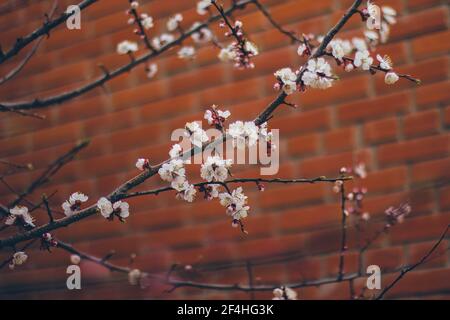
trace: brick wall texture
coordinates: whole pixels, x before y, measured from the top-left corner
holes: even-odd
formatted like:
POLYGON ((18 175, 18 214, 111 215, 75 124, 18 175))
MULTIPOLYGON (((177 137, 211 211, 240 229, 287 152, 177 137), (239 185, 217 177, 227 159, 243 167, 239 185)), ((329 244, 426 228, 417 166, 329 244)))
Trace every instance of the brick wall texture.
MULTIPOLYGON (((398 24, 393 27, 390 41, 377 50, 392 57, 398 71, 414 75, 424 81, 420 87, 402 79, 394 86, 386 86, 381 75, 371 76, 358 72, 343 75, 333 88, 323 91, 312 90, 292 96, 291 100, 299 104, 300 109, 280 108, 272 122, 271 128, 280 128, 281 177, 311 177, 336 174, 341 166, 365 161, 370 176, 362 183, 370 190, 364 203, 374 220, 381 217, 387 207, 409 201, 413 208, 411 217, 374 244, 364 257, 365 265, 376 264, 382 267, 384 285, 394 278, 392 270, 416 261, 437 239, 450 221, 450 150, 449 9, 445 0, 379 0, 399 11, 398 24)), ((36 168, 31 172, 16 174, 6 180, 15 188, 22 189, 59 155, 70 149, 78 139, 90 138, 92 144, 31 199, 38 200, 42 192, 58 191, 51 203, 57 207, 75 190, 89 194, 91 203, 136 173, 135 160, 144 155, 154 164, 166 159, 170 144, 170 132, 190 121, 201 118, 206 107, 217 104, 231 110, 234 119, 251 119, 275 96, 273 72, 282 67, 299 65, 302 61, 289 41, 274 29, 253 6, 237 14, 262 53, 254 59, 257 69, 241 72, 217 60, 217 48, 202 46, 195 61, 180 61, 173 50, 158 58, 159 72, 155 79, 147 80, 143 68, 138 68, 79 98, 39 111, 47 116, 45 121, 2 113, 0 121, 0 158, 16 162, 32 162, 36 168)), ((251 213, 246 222, 248 237, 230 227, 230 221, 218 203, 199 199, 193 204, 176 201, 173 194, 131 199, 131 215, 125 224, 106 221, 99 215, 55 232, 58 237, 100 257, 114 249, 116 253, 111 261, 127 265, 130 253, 138 254, 134 266, 148 271, 165 273, 173 263, 206 266, 262 258, 292 252, 299 253, 299 259, 254 268, 255 283, 282 283, 304 279, 317 279, 336 274, 340 239, 340 219, 339 200, 328 185, 269 185, 264 193, 249 185, 244 187, 250 198, 251 213)), ((115 53, 116 44, 123 39, 133 39, 132 28, 126 24, 127 0, 103 0, 82 12, 82 31, 68 31, 63 27, 57 28, 17 78, 0 87, 0 100, 7 101, 43 97, 75 87, 101 74, 97 64, 102 63, 111 69, 128 61, 115 53)), ((112 273, 94 264, 82 261, 82 290, 67 291, 65 281, 69 255, 63 251, 43 252, 37 246, 29 251, 29 262, 14 271, 4 269, 0 274, 0 297, 33 299, 150 298, 234 299, 249 298, 249 294, 180 289, 170 294, 163 292, 166 287, 154 283, 145 291, 129 285, 125 275, 112 273)), ((289 29, 305 33, 324 33, 336 22, 352 1, 348 0, 264 0, 276 19, 289 29)), ((450 298, 450 260, 448 237, 431 261, 408 275, 388 294, 389 298, 450 298)), ((5 50, 19 37, 38 27, 54 1, 18 1, 7 1, 0 6, 0 43, 5 50)), ((183 12, 187 26, 197 19, 194 0, 141 0, 141 7, 156 19, 155 32, 162 32, 167 17, 176 12, 183 12)), ((188 273, 188 279, 225 283, 247 283, 246 268, 188 273)), ((349 299, 347 283, 298 290, 301 299, 349 299)), ((345 272, 356 270, 355 232, 351 228, 345 272)), ((344 38, 362 34, 362 23, 354 16, 340 35, 344 38)), ((257 167, 234 167, 234 174, 240 178, 258 175, 257 167)), ((8 203, 12 194, 1 185, 0 203, 8 203)), ((4 75, 16 63, 18 59, 0 66, 0 74, 4 75)), ((146 189, 162 184, 157 177, 144 184, 146 189)), ((45 211, 35 215, 39 223, 47 222, 45 211)), ((75 1, 59 1, 61 9, 75 1)), ((216 24, 213 29, 220 38, 223 32, 216 24)), ((271 298, 271 293, 261 293, 258 298, 271 298)), ((381 226, 375 222, 369 232, 381 226)), ((1 259, 11 252, 1 252, 1 259)))

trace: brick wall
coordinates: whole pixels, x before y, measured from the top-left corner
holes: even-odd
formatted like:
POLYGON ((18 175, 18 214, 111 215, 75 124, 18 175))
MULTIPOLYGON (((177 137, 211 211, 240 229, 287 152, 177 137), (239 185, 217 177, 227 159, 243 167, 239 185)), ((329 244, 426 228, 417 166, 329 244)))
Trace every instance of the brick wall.
MULTIPOLYGON (((399 71, 412 74, 424 82, 420 87, 403 80, 392 86, 385 86, 381 77, 357 73, 347 74, 331 89, 297 94, 290 99, 302 106, 300 110, 284 109, 277 112, 271 127, 281 129, 281 177, 310 177, 335 174, 341 166, 365 160, 370 174, 364 183, 369 190, 365 205, 375 221, 388 206, 410 201, 413 209, 412 216, 373 246, 365 256, 365 264, 379 264, 383 270, 383 285, 394 277, 390 270, 415 261, 430 247, 450 221, 450 141, 448 131, 450 124, 449 9, 442 0, 379 0, 398 9, 400 16, 388 43, 377 50, 391 56, 399 71)), ((48 117, 43 121, 3 113, 0 119, 0 157, 16 162, 32 162, 36 170, 8 177, 8 182, 19 190, 45 169, 48 163, 69 149, 78 139, 91 138, 91 144, 77 159, 65 167, 41 192, 59 191, 51 202, 57 206, 76 190, 87 193, 93 201, 136 173, 134 163, 138 156, 147 156, 153 164, 164 160, 170 147, 169 133, 186 122, 201 118, 206 107, 214 103, 230 109, 234 119, 251 119, 274 97, 272 73, 281 67, 298 65, 301 61, 294 47, 251 7, 238 15, 263 53, 255 59, 257 69, 250 71, 237 71, 217 60, 217 48, 203 47, 193 62, 179 61, 172 50, 157 60, 160 70, 156 78, 148 80, 142 67, 138 68, 75 100, 40 111, 48 117)), ((75 244, 81 249, 102 256, 114 249, 116 253, 111 261, 126 264, 130 253, 137 253, 135 266, 153 272, 164 272, 173 264, 208 265, 259 258, 290 252, 300 253, 301 258, 293 261, 254 268, 256 283, 278 283, 336 275, 340 234, 339 201, 327 185, 270 186, 262 193, 246 186, 252 209, 246 224, 250 234, 245 237, 232 227, 219 204, 198 199, 192 206, 174 200, 173 194, 130 200, 132 211, 127 223, 107 222, 100 216, 92 217, 55 233, 59 238, 75 244)), ((96 65, 100 62, 111 69, 126 62, 128 58, 115 54, 115 46, 122 39, 134 39, 124 13, 128 1, 101 1, 84 11, 82 31, 55 30, 16 79, 0 87, 0 100, 19 100, 45 96, 75 87, 102 73, 96 65)), ((56 250, 50 254, 36 249, 29 250, 29 262, 14 271, 4 270, 0 273, 0 298, 249 298, 246 294, 179 289, 173 294, 164 293, 161 285, 154 284, 145 291, 129 286, 125 277, 87 262, 82 263, 83 289, 74 293, 65 289, 65 269, 69 263, 69 254, 56 250)), ((291 29, 303 32, 323 33, 339 19, 350 0, 265 0, 275 19, 291 29)), ((450 298, 450 259, 447 239, 443 243, 436 258, 402 280, 388 297, 394 298, 450 298)), ((0 6, 0 43, 5 50, 20 36, 37 27, 53 2, 47 1, 8 1, 0 6)), ((168 16, 176 11, 182 12, 189 23, 195 21, 194 0, 141 1, 142 7, 157 19, 154 32, 161 31, 168 16)), ((201 272, 188 275, 191 279, 224 283, 247 282, 246 270, 241 268, 228 271, 201 272)), ((348 298, 347 283, 298 290, 301 298, 348 298)), ((351 231, 346 273, 356 270, 355 232, 351 231)), ((354 17, 344 29, 343 38, 361 34, 361 23, 354 17)), ((235 168, 236 176, 251 176, 259 172, 254 168, 235 168)), ((0 204, 11 200, 11 194, 1 185, 0 204)), ((13 67, 17 60, 0 66, 2 76, 13 67)), ((157 178, 144 184, 148 188, 160 184, 157 178)), ((45 211, 36 216, 39 222, 46 222, 45 211)), ((59 1, 62 8, 74 1, 59 1)), ((261 294, 256 297, 269 298, 271 294, 261 294)), ((217 35, 223 34, 214 26, 217 35)))

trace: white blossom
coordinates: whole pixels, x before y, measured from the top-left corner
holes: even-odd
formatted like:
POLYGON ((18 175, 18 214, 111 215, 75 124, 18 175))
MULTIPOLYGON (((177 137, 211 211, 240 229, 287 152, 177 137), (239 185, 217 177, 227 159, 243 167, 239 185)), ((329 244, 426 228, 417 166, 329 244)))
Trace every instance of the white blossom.
POLYGON ((378 33, 372 30, 367 30, 363 32, 368 41, 373 45, 377 45, 379 40, 379 36, 378 33))
POLYGON ((207 14, 208 10, 208 9, 212 4, 211 0, 199 0, 201 1, 197 2, 197 12, 199 15, 203 15, 207 14))
POLYGON ((350 72, 354 70, 354 66, 353 63, 349 63, 345 65, 345 70, 346 72, 350 72))
POLYGON ((362 179, 366 178, 367 176, 367 172, 366 167, 364 163, 359 163, 354 167, 354 171, 357 176, 362 179))
POLYGON ((184 46, 179 50, 177 54, 179 59, 191 59, 195 57, 196 52, 194 47, 190 46, 184 46))
POLYGON ((369 16, 369 19, 376 20, 378 17, 378 6, 373 3, 374 2, 370 1, 371 0, 367 1, 367 12, 369 16))
POLYGON ((171 159, 178 158, 182 152, 182 147, 178 144, 174 144, 169 152, 169 155, 171 159))
POLYGON ((313 88, 322 89, 326 89, 332 86, 333 81, 331 71, 331 67, 328 63, 324 58, 320 58, 316 59, 312 59, 308 61, 307 68, 302 77, 302 80, 304 84, 313 88))
POLYGON ((10 214, 5 221, 6 226, 7 225, 12 225, 18 220, 16 219, 21 219, 24 223, 32 227, 34 227, 34 219, 30 214, 27 207, 23 206, 16 206, 13 208, 9 210, 10 214))
POLYGON ((289 68, 284 68, 275 72, 274 75, 282 81, 283 83, 289 81, 293 81, 295 82, 297 77, 295 73, 289 68))
POLYGON ((152 28, 154 26, 153 19, 153 18, 145 13, 142 13, 140 17, 141 19, 141 23, 144 28, 144 29, 148 30, 152 28))
POLYGON ((27 261, 28 257, 26 253, 21 251, 17 251, 19 252, 14 253, 11 263, 9 267, 12 269, 17 265, 21 265, 25 263, 27 261))
POLYGON ((396 21, 397 12, 392 7, 386 6, 382 6, 381 10, 383 15, 383 19, 387 21, 387 23, 391 25, 396 24, 397 20, 396 21))
POLYGON ((197 122, 189 122, 191 123, 186 123, 185 127, 186 131, 185 135, 190 138, 190 140, 194 146, 201 147, 202 147, 203 143, 208 141, 208 137, 205 131, 201 128, 197 122))
POLYGON ((218 156, 209 156, 204 164, 201 165, 200 174, 201 172, 201 177, 209 182, 213 181, 217 181, 221 182, 225 181, 228 177, 229 170, 232 164, 232 159, 223 159, 218 156))
POLYGON ((283 288, 278 288, 273 291, 274 296, 273 300, 297 300, 297 294, 293 289, 286 287, 281 287, 283 288))
POLYGON ((253 56, 255 56, 259 54, 259 51, 256 45, 253 43, 249 41, 246 41, 244 45, 244 47, 245 51, 249 53, 253 56))
POLYGON ((184 164, 183 160, 179 159, 172 159, 169 163, 164 163, 158 171, 159 174, 162 180, 166 181, 171 182, 178 177, 185 177, 185 171, 184 164))
POLYGON ((153 63, 151 63, 148 67, 146 71, 147 71, 147 78, 151 79, 152 78, 156 75, 158 71, 158 67, 157 64, 153 63))
POLYGON ((120 218, 124 219, 128 217, 129 217, 129 205, 127 202, 119 201, 118 201, 113 204, 114 213, 115 212, 117 212, 119 214, 120 218))
POLYGON ((190 184, 186 181, 185 181, 183 185, 183 189, 178 192, 176 197, 178 198, 176 199, 184 200, 188 202, 193 202, 195 198, 197 192, 194 185, 190 184))
POLYGON ((137 269, 132 269, 128 274, 128 279, 130 284, 133 285, 138 285, 142 276, 141 271, 137 269))
POLYGON ((81 204, 87 201, 88 200, 88 196, 84 195, 85 194, 78 192, 74 192, 69 198, 69 200, 65 201, 62 205, 62 207, 66 216, 72 216, 75 211, 80 209, 81 204))
POLYGON ((348 54, 352 51, 352 47, 349 41, 347 40, 335 39, 330 42, 328 46, 331 50, 333 57, 340 61, 342 61, 343 57, 347 54, 348 54))
POLYGON ((152 44, 154 48, 158 50, 162 48, 165 45, 175 40, 175 37, 171 34, 167 33, 163 33, 158 37, 154 37, 152 40, 152 44))
POLYGON ((139 7, 139 5, 138 1, 132 1, 130 5, 132 9, 136 9, 135 10, 139 7))
POLYGON ((230 125, 227 131, 229 135, 233 137, 233 145, 238 146, 238 148, 244 148, 246 145, 250 147, 256 144, 258 140, 258 127, 252 121, 248 122, 236 121, 230 125))
POLYGON ((303 43, 301 44, 300 44, 297 50, 297 54, 300 56, 303 56, 307 50, 308 49, 306 45, 303 43))
POLYGON ((379 31, 381 43, 385 43, 388 41, 390 34, 390 27, 388 23, 384 22, 382 22, 381 25, 381 27, 379 31))
MULTIPOLYGON (((194 42, 196 43, 203 44, 208 42, 212 39, 213 35, 211 31, 206 27, 203 27, 198 31, 192 34, 191 36, 194 42)), ((196 22, 192 25, 192 29, 194 29, 202 25, 200 22, 196 22)))
POLYGON ((127 54, 129 53, 138 51, 138 44, 135 42, 133 42, 127 40, 120 42, 117 46, 117 53, 121 55, 127 54))
POLYGON ((376 57, 379 62, 379 65, 382 69, 387 70, 391 70, 392 68, 392 62, 389 56, 385 55, 383 58, 382 56, 378 54, 377 57, 376 57))
POLYGON ((137 161, 135 166, 141 171, 143 171, 147 168, 149 167, 149 160, 147 159, 141 158, 140 157, 137 161))
POLYGON ((233 190, 231 194, 227 193, 219 193, 220 204, 227 208, 227 213, 235 220, 239 220, 247 217, 250 207, 246 205, 248 197, 242 193, 242 187, 238 187, 237 189, 233 190))
POLYGON ((292 94, 293 93, 297 90, 297 85, 296 81, 297 79, 297 75, 289 68, 284 68, 279 70, 274 73, 275 77, 281 81, 283 85, 282 88, 284 92, 288 95, 292 94))
POLYGON ((229 45, 228 47, 222 48, 218 55, 218 57, 221 61, 225 62, 229 62, 234 60, 236 59, 236 55, 235 48, 233 45, 229 45))
POLYGON ((207 194, 207 199, 210 200, 214 199, 219 197, 220 186, 216 184, 209 184, 211 185, 206 185, 205 187, 207 194))
POLYGON ((101 215, 105 218, 109 218, 113 212, 114 211, 112 203, 107 199, 107 198, 103 197, 99 199, 97 203, 97 207, 100 211, 101 215))
POLYGON ((353 63, 356 67, 360 67, 364 70, 370 70, 371 65, 373 61, 373 59, 370 55, 369 51, 367 50, 363 50, 365 51, 357 51, 355 55, 354 63, 353 63))
POLYGON ((364 212, 361 216, 361 217, 364 221, 368 221, 370 218, 370 214, 368 212, 364 212))
POLYGON ((183 18, 182 14, 178 13, 171 17, 170 17, 168 21, 167 22, 167 29, 172 32, 173 31, 174 31, 178 28, 180 23, 183 19, 183 18))
POLYGON ((216 124, 217 120, 218 121, 216 117, 218 117, 220 118, 220 122, 224 122, 231 114, 229 110, 223 111, 218 109, 213 112, 212 110, 206 110, 204 115, 204 119, 207 120, 207 121, 209 125, 216 124), (214 113, 215 111, 215 115, 214 113))
POLYGON ((125 202, 119 201, 112 203, 111 203, 107 198, 103 197, 99 199, 97 203, 97 207, 100 211, 101 215, 105 218, 110 218, 113 213, 117 214, 123 219, 127 218, 129 215, 129 204, 125 202))
POLYGON ((385 83, 389 85, 396 83, 399 79, 399 76, 394 72, 387 72, 385 76, 385 83))
POLYGON ((78 265, 81 261, 81 257, 79 255, 73 254, 70 257, 70 262, 75 265, 78 265))

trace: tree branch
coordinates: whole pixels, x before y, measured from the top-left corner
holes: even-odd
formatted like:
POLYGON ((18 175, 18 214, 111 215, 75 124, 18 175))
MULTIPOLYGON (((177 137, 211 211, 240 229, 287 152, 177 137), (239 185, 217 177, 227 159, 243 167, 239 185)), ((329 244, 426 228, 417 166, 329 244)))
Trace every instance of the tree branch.
MULTIPOLYGON (((47 21, 40 27, 24 37, 18 38, 16 42, 12 48, 0 56, 0 64, 1 64, 10 59, 16 55, 24 48, 32 42, 41 37, 45 35, 49 36, 51 30, 55 28, 61 24, 66 22, 67 19, 73 15, 73 13, 67 14, 69 13, 63 12, 59 17, 52 21, 47 21)), ((82 10, 88 7, 99 0, 84 0, 77 5, 82 10)))
MULTIPOLYGON (((21 111, 42 108, 57 104, 60 104, 67 101, 82 95, 96 88, 104 85, 108 81, 130 71, 137 66, 147 61, 160 55, 171 48, 180 44, 188 37, 206 27, 211 23, 220 19, 222 15, 214 15, 205 22, 179 36, 177 39, 162 46, 160 50, 151 51, 108 73, 105 73, 100 77, 91 82, 69 91, 43 99, 35 99, 31 101, 13 102, 0 102, 0 111, 6 112, 21 111)), ((234 4, 224 12, 228 15, 235 11, 235 10, 244 8, 248 4, 252 2, 252 0, 243 0, 234 4)))

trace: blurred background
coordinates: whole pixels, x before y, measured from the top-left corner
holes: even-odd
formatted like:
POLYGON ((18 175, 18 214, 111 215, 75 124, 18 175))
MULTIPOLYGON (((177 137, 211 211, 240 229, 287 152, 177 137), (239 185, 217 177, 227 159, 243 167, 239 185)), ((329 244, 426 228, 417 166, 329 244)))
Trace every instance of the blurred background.
MULTIPOLYGON (((450 124, 449 8, 444 0, 379 0, 376 4, 393 6, 400 15, 387 44, 379 46, 377 52, 391 56, 398 72, 408 73, 422 80, 421 87, 402 79, 395 85, 385 86, 382 75, 371 76, 360 72, 345 74, 338 72, 343 79, 327 91, 311 90, 288 98, 299 105, 298 109, 280 107, 270 125, 281 130, 279 178, 337 176, 340 168, 365 162, 369 177, 356 183, 369 189, 363 207, 371 216, 364 238, 381 228, 385 209, 408 201, 412 207, 411 216, 378 240, 364 256, 364 265, 377 264, 382 268, 383 286, 393 279, 394 271, 403 265, 415 262, 433 245, 450 221, 450 141, 448 131, 450 124)), ((155 78, 148 79, 143 65, 74 100, 38 111, 47 117, 43 120, 4 113, 0 114, 0 158, 16 163, 32 163, 35 169, 5 177, 14 189, 22 190, 56 158, 72 148, 79 139, 90 138, 91 144, 29 200, 39 201, 42 194, 57 191, 49 203, 56 208, 76 190, 88 194, 90 205, 138 172, 134 165, 138 157, 146 157, 154 164, 166 159, 171 145, 170 133, 188 121, 202 119, 205 109, 214 103, 232 112, 232 121, 253 119, 275 96, 273 72, 283 67, 297 67, 305 60, 296 54, 296 48, 251 5, 234 15, 244 22, 244 29, 261 50, 254 70, 239 71, 217 59, 218 49, 210 44, 198 47, 196 60, 179 60, 174 49, 155 59, 159 69, 155 78)), ((150 272, 165 274, 175 262, 179 267, 178 277, 190 280, 219 283, 248 283, 246 262, 252 263, 253 284, 276 284, 329 277, 337 274, 341 231, 339 199, 329 184, 305 185, 268 185, 263 193, 251 184, 244 186, 252 210, 245 224, 249 234, 245 235, 230 226, 230 221, 218 201, 206 202, 200 195, 193 205, 176 200, 173 193, 130 199, 131 214, 126 223, 108 222, 98 214, 53 234, 80 249, 102 257, 114 250, 111 262, 128 266, 131 254, 138 255, 131 266, 150 272), (261 259, 284 255, 296 258, 259 265, 261 259)), ((98 2, 82 12, 82 29, 69 31, 63 25, 53 31, 19 75, 0 87, 0 101, 28 100, 70 90, 102 74, 99 63, 111 70, 130 60, 116 53, 116 45, 123 40, 137 40, 127 21, 128 0, 109 0, 98 2)), ((0 299, 45 299, 180 299, 244 299, 252 297, 245 293, 179 289, 172 293, 163 292, 167 287, 152 282, 146 290, 129 285, 127 275, 114 273, 88 262, 81 262, 82 290, 67 291, 66 281, 70 255, 60 250, 40 251, 37 243, 28 253, 28 262, 12 271, 5 267, 0 273, 0 299)), ((294 32, 322 34, 335 24, 352 0, 262 0, 278 22, 294 32)), ((450 298, 450 260, 447 237, 431 261, 405 277, 389 294, 387 298, 450 298)), ((27 34, 42 24, 44 14, 50 11, 54 1, 7 0, 0 3, 0 44, 5 51, 21 36, 27 34)), ((167 19, 177 12, 184 14, 184 28, 206 17, 196 14, 194 0, 140 0, 140 11, 152 15, 156 22, 150 36, 164 32, 167 19)), ((347 282, 297 290, 300 299, 350 299, 347 282)), ((355 272, 358 264, 356 231, 350 227, 345 272, 355 272)), ((353 17, 340 35, 343 39, 362 35, 363 25, 358 17, 353 17)), ((258 167, 233 166, 235 177, 254 177, 259 175, 258 167)), ((0 66, 0 75, 5 75, 25 56, 26 48, 18 57, 0 66)), ((15 197, 5 186, 0 185, 0 203, 9 203, 15 197)), ((141 187, 147 189, 163 184, 156 176, 141 187)), ((216 22, 210 29, 223 41, 223 31, 216 22)), ((58 14, 75 1, 58 1, 58 14)), ((44 210, 34 214, 40 224, 48 220, 44 210)), ((198 167, 189 169, 189 176, 198 176, 198 167)), ((0 254, 2 261, 13 253, 3 250, 0 254)), ((255 294, 257 298, 272 298, 270 293, 255 294)), ((1 239, 12 233, 4 230, 1 239)))

